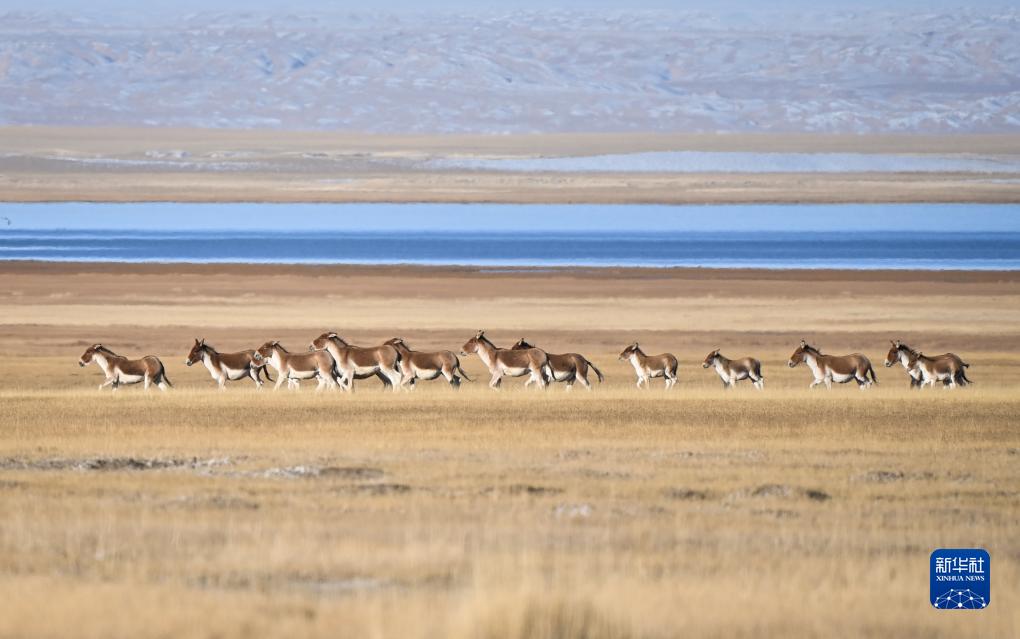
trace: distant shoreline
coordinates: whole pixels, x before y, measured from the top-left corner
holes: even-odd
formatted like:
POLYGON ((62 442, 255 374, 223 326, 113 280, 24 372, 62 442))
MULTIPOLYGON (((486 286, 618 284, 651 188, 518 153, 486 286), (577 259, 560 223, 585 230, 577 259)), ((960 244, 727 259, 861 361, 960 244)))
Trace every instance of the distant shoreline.
POLYGON ((133 273, 150 275, 169 274, 192 275, 309 275, 314 273, 326 276, 468 276, 505 275, 526 276, 557 276, 633 278, 643 279, 664 276, 695 280, 730 279, 783 279, 783 274, 790 274, 799 280, 854 281, 930 281, 933 273, 937 273, 940 280, 947 283, 991 283, 1005 281, 1020 283, 1020 269, 916 269, 792 268, 657 266, 549 266, 383 263, 209 262, 157 262, 42 260, 0 260, 0 274, 32 273, 42 275, 101 274, 133 273))
POLYGON ((1020 134, 970 135, 682 134, 655 134, 381 135, 342 132, 106 127, 40 127, 0 127, 0 202, 361 203, 731 204, 754 203, 1020 203, 1020 178, 1017 173, 911 172, 744 172, 511 171, 517 162, 545 158, 578 158, 649 153, 841 154, 912 155, 924 158, 982 156, 1020 157, 1020 134), (494 162, 497 170, 469 169, 473 162, 494 162))

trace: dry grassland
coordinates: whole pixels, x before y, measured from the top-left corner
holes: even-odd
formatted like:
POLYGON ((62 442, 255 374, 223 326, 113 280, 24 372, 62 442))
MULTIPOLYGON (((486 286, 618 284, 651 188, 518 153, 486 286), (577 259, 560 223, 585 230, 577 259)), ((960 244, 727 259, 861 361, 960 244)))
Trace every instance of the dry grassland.
MULTIPOLYGON (((0 298, 0 514, 0 636, 167 637, 317 636, 432 637, 886 637, 1012 637, 1020 630, 1019 435, 1020 276, 1014 274, 804 273, 609 270, 488 272, 466 269, 204 267, 3 264, 0 298), (400 333, 414 346, 456 348, 481 326, 502 344, 522 335, 554 350, 581 349, 605 371, 608 381, 594 392, 524 392, 518 379, 497 394, 474 382, 456 393, 434 381, 409 394, 383 394, 373 379, 354 394, 254 391, 242 382, 218 393, 204 370, 182 364, 191 338, 201 336, 226 350, 274 337, 298 349, 323 328, 336 328, 363 343, 400 333), (936 547, 988 548, 993 562, 992 604, 982 612, 940 613, 927 604, 928 554, 936 547), (956 350, 972 364, 973 387, 957 392, 909 392, 902 370, 881 368, 888 336, 916 342, 929 351, 956 350), (149 351, 164 357, 175 391, 98 393, 99 370, 77 368, 77 356, 93 340, 134 355, 149 351), (808 392, 809 372, 784 365, 801 336, 834 351, 864 350, 878 366, 879 387, 808 392), (681 356, 680 387, 637 392, 629 369, 614 356, 632 338, 681 356), (763 358, 767 391, 725 391, 699 361, 715 347, 763 358), (535 294, 538 318, 508 307, 535 294), (749 304, 753 313, 725 312, 725 302, 749 304)), ((469 375, 485 380, 478 359, 464 359, 469 375)))

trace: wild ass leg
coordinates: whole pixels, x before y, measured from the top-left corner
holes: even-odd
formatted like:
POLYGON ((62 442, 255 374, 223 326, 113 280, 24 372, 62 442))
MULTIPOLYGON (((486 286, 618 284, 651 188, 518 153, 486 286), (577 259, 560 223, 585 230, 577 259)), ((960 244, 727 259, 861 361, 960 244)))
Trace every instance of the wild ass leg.
POLYGON ((403 375, 397 368, 389 369, 388 370, 380 369, 388 380, 393 392, 399 392, 402 390, 409 390, 403 386, 403 375))
POLYGON ((143 387, 146 392, 150 389, 151 381, 152 381, 147 372, 143 377, 143 387))
POLYGON ((500 390, 502 375, 499 371, 493 371, 491 378, 489 385, 491 389, 500 390))
POLYGON ((443 377, 447 380, 451 387, 455 388, 459 387, 461 382, 459 377, 455 373, 453 367, 449 366, 443 366, 442 373, 443 377))
POLYGON ((538 385, 540 389, 544 390, 548 388, 548 383, 546 380, 545 375, 541 367, 531 369, 531 378, 528 383, 535 381, 538 385))
POLYGON ((257 389, 261 389, 263 385, 258 373, 258 369, 253 367, 249 367, 248 372, 248 376, 253 380, 255 384, 257 389))
POLYGON ((116 386, 116 380, 117 380, 116 376, 111 376, 106 379, 106 381, 98 386, 98 390, 102 391, 101 390, 107 386, 116 386))

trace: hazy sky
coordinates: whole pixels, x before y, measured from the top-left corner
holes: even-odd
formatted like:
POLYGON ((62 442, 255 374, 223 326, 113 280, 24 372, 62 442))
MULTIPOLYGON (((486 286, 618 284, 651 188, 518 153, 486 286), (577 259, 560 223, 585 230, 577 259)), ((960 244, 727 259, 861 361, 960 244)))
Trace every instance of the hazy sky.
POLYGON ((320 230, 353 231, 483 231, 487 230, 538 231, 562 230, 651 232, 658 231, 725 231, 729 230, 828 231, 836 230, 865 231, 928 230, 935 231, 1020 231, 1020 205, 860 205, 816 206, 812 205, 694 206, 677 207, 638 205, 621 207, 582 205, 562 206, 430 205, 378 204, 374 205, 128 204, 114 205, 71 203, 67 204, 0 204, 0 231, 34 229, 127 229, 158 230, 205 229, 315 231, 320 230))
POLYGON ((132 0, 0 0, 0 14, 6 9, 29 10, 57 10, 95 14, 109 11, 150 13, 157 12, 219 10, 268 10, 275 13, 285 13, 295 11, 311 12, 399 10, 457 9, 559 9, 592 10, 688 9, 707 10, 751 9, 757 11, 774 11, 810 9, 866 10, 871 9, 923 11, 962 7, 1010 7, 1016 4, 1002 0, 879 0, 775 0, 765 3, 760 0, 440 0, 375 0, 369 4, 361 0, 176 0, 172 3, 144 3, 132 0))

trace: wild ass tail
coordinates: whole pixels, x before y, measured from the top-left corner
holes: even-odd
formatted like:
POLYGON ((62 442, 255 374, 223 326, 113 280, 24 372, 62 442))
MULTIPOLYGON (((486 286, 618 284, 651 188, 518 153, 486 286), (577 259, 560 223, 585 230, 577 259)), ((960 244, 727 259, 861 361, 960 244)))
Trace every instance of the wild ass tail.
POLYGON ((466 373, 458 361, 456 368, 459 373, 465 380, 469 382, 473 381, 466 373))
POLYGON ((604 377, 601 371, 589 360, 585 359, 587 365, 595 372, 600 383, 604 382, 604 377))
POLYGON ((868 372, 870 375, 871 379, 874 384, 878 384, 877 376, 876 375, 874 369, 870 363, 869 361, 868 366, 868 372))

